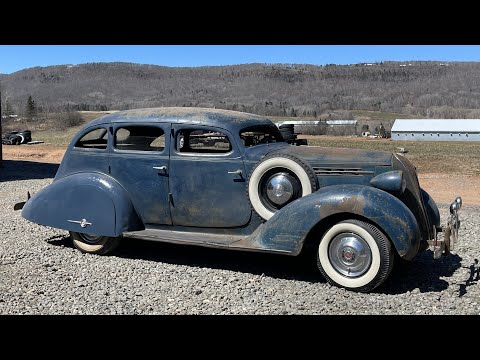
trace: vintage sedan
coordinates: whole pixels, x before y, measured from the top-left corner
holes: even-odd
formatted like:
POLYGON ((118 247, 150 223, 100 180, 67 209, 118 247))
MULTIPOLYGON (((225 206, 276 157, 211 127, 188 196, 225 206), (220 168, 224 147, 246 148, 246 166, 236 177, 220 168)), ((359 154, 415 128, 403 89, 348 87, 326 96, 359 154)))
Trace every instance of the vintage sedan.
POLYGON ((434 201, 419 185, 415 167, 403 156, 387 152, 305 146, 292 135, 287 142, 273 122, 266 118, 251 114, 213 109, 191 108, 154 108, 117 112, 94 120, 84 126, 73 139, 52 183, 15 207, 22 210, 22 217, 35 223, 69 231, 75 247, 86 253, 107 254, 115 249, 122 237, 241 250, 275 253, 295 256, 312 248, 319 270, 330 284, 357 291, 368 292, 382 284, 389 275, 396 257, 410 261, 420 252, 432 247, 436 258, 450 251, 458 236, 459 222, 458 213, 462 203, 460 196, 450 205, 450 215, 445 225, 441 227, 439 211, 434 201))

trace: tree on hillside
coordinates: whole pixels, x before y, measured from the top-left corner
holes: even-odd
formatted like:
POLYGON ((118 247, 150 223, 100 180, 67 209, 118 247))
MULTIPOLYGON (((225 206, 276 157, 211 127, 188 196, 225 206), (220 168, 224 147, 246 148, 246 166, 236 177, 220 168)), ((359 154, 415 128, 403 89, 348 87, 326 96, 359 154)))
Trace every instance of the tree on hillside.
POLYGON ((36 115, 36 106, 31 96, 29 96, 27 101, 25 115, 27 119, 27 121, 30 121, 34 119, 36 115))
POLYGON ((5 106, 4 115, 6 116, 10 116, 15 114, 15 112, 14 112, 10 98, 7 98, 5 102, 5 106))

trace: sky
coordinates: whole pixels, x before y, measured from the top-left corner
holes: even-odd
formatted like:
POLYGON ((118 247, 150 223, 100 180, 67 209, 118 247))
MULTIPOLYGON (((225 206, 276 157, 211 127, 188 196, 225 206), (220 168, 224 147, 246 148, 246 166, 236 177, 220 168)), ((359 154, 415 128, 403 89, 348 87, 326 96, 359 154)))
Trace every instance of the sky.
POLYGON ((98 62, 130 62, 134 63, 184 67, 230 65, 256 63, 311 64, 315 65, 336 64, 351 64, 367 62, 423 60, 444 61, 480 61, 480 45, 474 45, 0 45, 0 73, 9 74, 29 67, 98 62))

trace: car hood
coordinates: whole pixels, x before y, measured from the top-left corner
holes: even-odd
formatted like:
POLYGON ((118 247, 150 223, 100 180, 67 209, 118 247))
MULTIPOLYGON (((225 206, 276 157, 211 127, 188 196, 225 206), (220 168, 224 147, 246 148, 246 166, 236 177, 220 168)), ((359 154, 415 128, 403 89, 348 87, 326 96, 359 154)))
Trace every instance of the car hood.
POLYGON ((295 155, 307 161, 313 166, 320 164, 354 164, 358 166, 363 164, 368 165, 392 165, 392 153, 381 151, 373 151, 345 148, 329 148, 313 146, 289 146, 275 151, 277 152, 295 155))

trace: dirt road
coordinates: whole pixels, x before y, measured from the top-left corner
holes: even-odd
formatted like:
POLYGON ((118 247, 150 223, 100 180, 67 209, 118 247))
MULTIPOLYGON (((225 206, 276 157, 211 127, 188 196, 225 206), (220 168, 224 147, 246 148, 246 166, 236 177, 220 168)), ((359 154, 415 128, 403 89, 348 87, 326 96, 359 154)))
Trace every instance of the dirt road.
MULTIPOLYGON (((421 185, 438 203, 445 204, 451 203, 456 196, 461 195, 465 205, 480 205, 480 176, 472 176, 460 174, 451 174, 419 173, 419 180, 421 185)), ((65 153, 65 147, 46 144, 41 144, 37 145, 3 146, 3 158, 6 160, 22 160, 35 161, 47 163, 60 163, 65 153)))

